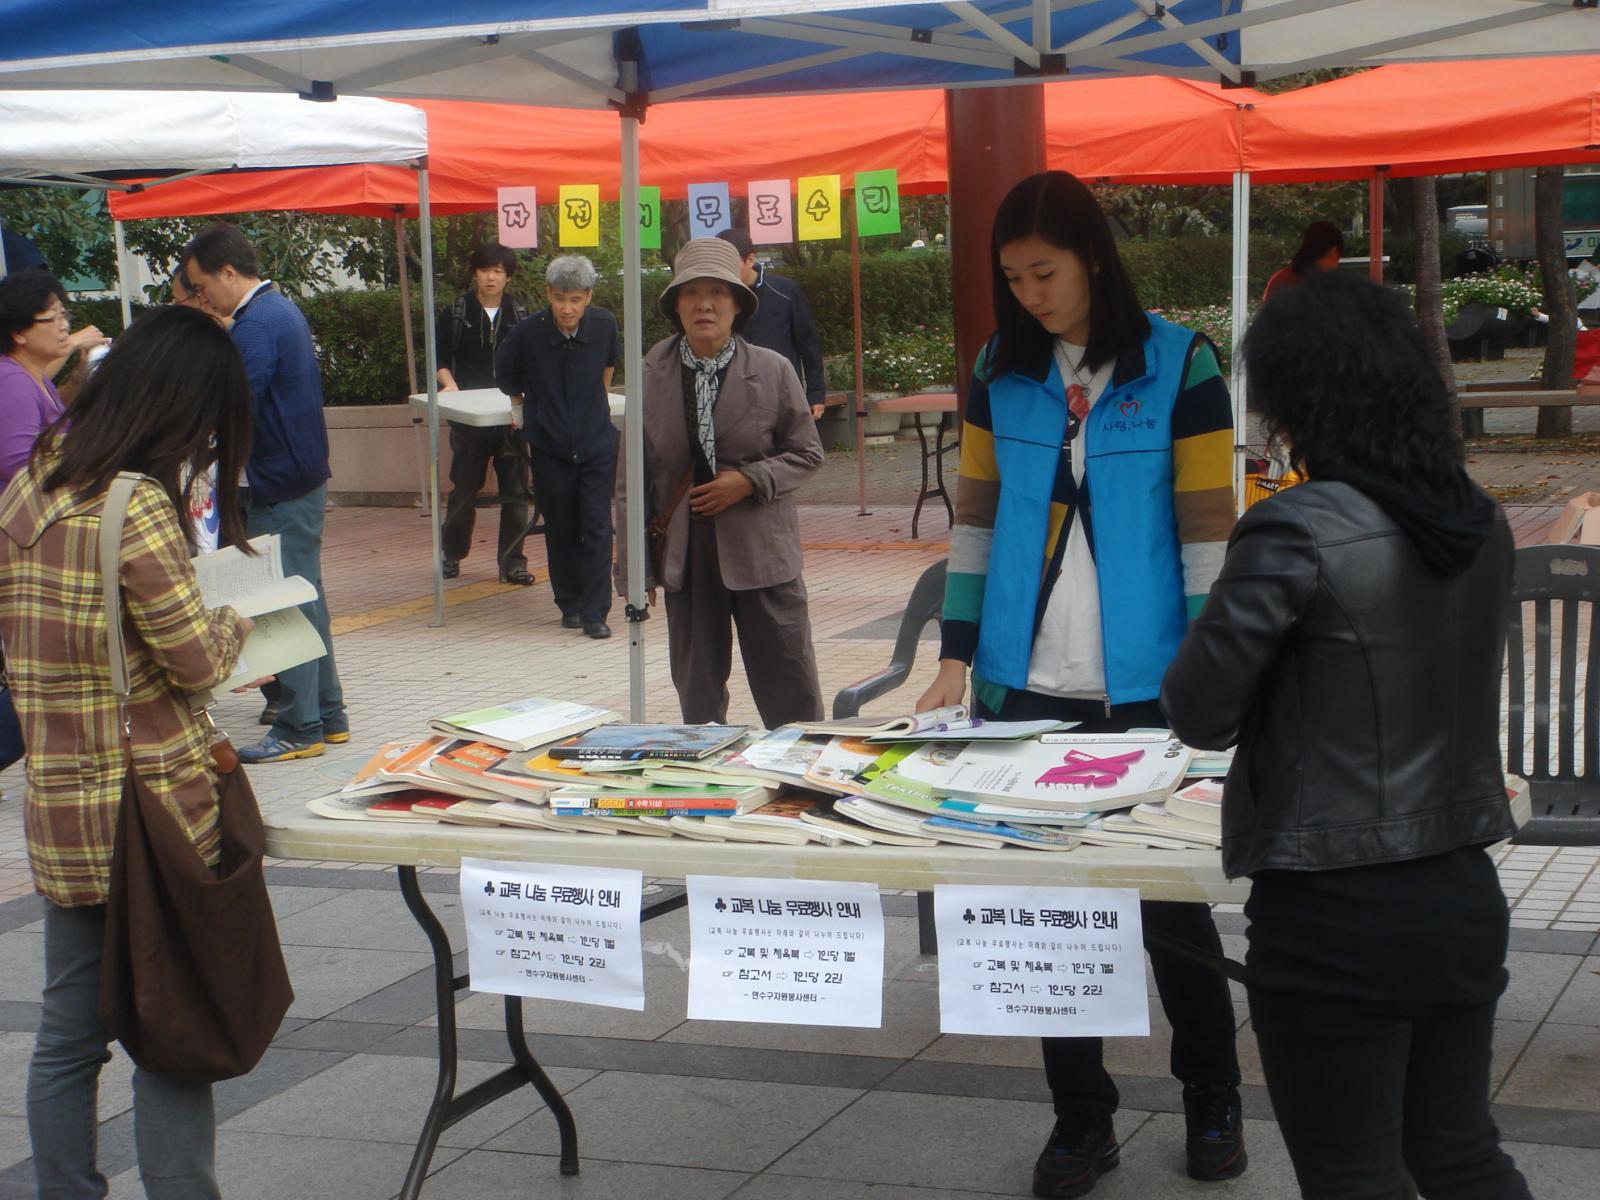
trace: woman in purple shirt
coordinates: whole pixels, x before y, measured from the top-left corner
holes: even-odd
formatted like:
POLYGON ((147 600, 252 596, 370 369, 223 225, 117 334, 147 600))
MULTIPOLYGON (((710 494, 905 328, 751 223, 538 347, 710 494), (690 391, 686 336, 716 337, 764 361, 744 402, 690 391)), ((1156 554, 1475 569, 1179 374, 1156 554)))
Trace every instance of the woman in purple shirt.
POLYGON ((65 406, 50 377, 74 350, 107 340, 92 326, 71 334, 64 289, 54 277, 41 270, 24 270, 0 279, 0 382, 0 489, 25 465, 40 431, 61 415, 65 406))

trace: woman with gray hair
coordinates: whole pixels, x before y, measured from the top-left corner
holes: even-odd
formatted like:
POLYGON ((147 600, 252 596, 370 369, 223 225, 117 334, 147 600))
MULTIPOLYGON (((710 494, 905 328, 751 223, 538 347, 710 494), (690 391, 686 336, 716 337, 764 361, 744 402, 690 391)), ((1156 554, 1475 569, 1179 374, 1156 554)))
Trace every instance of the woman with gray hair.
MULTIPOLYGON (((822 449, 797 373, 785 356, 750 344, 737 334, 758 306, 757 296, 742 280, 739 254, 727 241, 708 237, 688 242, 678 254, 672 282, 659 299, 659 309, 677 332, 648 351, 643 367, 646 506, 653 526, 661 530, 650 592, 664 586, 672 676, 686 723, 725 722, 735 626, 750 690, 766 727, 822 718, 823 707, 811 634, 794 491, 823 461, 822 449)), ((619 505, 625 501, 625 472, 617 473, 619 505)), ((619 589, 626 595, 626 578, 619 573, 619 589)))
POLYGON ((566 254, 551 260, 546 269, 548 307, 518 323, 496 352, 496 385, 523 403, 523 433, 531 453, 534 488, 543 517, 550 582, 563 627, 582 630, 592 639, 610 638, 608 576, 612 558, 613 533, 609 501, 615 468, 617 436, 610 419, 608 389, 620 352, 617 325, 610 311, 591 305, 596 273, 588 258, 566 254))

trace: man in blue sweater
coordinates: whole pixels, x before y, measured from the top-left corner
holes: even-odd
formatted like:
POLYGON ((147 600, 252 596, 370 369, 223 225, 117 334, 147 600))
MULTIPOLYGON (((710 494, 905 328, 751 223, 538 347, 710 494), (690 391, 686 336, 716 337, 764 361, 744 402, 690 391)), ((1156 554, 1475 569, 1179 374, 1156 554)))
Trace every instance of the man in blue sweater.
POLYGON ((329 453, 319 372, 309 326, 300 310, 261 275, 253 247, 236 227, 219 223, 198 234, 184 249, 181 270, 207 308, 221 317, 231 317, 231 333, 245 367, 255 405, 254 444, 246 471, 249 487, 247 529, 248 535, 280 534, 283 571, 305 578, 316 587, 317 599, 301 607, 329 648, 325 657, 280 673, 261 720, 272 727, 258 744, 238 750, 242 761, 255 764, 321 756, 327 744, 349 741, 349 724, 334 661, 328 612, 320 565, 329 453))

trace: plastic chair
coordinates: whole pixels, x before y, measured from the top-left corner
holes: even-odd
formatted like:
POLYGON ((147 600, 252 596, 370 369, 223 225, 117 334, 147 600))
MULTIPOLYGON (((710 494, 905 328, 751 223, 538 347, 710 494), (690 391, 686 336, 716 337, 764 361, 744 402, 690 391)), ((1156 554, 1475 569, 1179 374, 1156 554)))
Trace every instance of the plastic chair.
MULTIPOLYGON (((858 716, 863 705, 903 684, 909 676, 914 663, 922 631, 928 622, 940 620, 944 595, 947 560, 940 560, 925 570, 916 583, 902 617, 890 663, 886 668, 840 690, 833 703, 833 718, 838 719, 858 716)), ((924 955, 937 954, 932 892, 918 892, 919 949, 924 955)))
POLYGON ((833 705, 833 718, 838 719, 858 716, 862 706, 901 685, 908 677, 913 666, 922 632, 928 622, 940 620, 944 595, 947 560, 940 560, 925 570, 916 583, 902 617, 890 663, 885 669, 841 689, 836 695, 833 705))
POLYGON ((1600 845, 1600 667, 1600 628, 1595 624, 1600 596, 1600 546, 1536 546, 1517 550, 1512 612, 1508 624, 1506 770, 1529 779, 1533 816, 1513 840, 1532 845, 1600 845), (1526 639, 1524 615, 1530 603, 1533 611, 1533 640, 1526 639), (1531 763, 1527 714, 1532 707, 1531 763), (1575 766, 1581 738, 1582 770, 1575 766), (1556 751, 1552 764, 1552 729, 1556 751))

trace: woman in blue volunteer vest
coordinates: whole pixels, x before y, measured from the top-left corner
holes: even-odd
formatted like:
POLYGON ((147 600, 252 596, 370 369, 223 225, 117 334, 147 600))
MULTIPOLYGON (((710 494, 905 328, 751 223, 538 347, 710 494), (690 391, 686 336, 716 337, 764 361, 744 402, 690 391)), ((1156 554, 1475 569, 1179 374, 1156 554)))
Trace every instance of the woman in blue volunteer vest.
MULTIPOLYGON (((1141 309, 1104 215, 1084 183, 1063 172, 1046 172, 1018 183, 996 213, 991 243, 996 331, 974 371, 965 412, 955 525, 952 529, 938 677, 918 702, 921 710, 961 701, 971 667, 975 712, 987 718, 1073 720, 1086 732, 1166 726, 1157 699, 1164 672, 1217 573, 1233 518, 1231 404, 1210 341, 1141 309)), ((1223 977, 1170 952, 1151 951, 1157 987, 1173 1030, 1171 1067, 1184 1086, 1188 1173, 1199 1181, 1233 1178, 1246 1168, 1239 1103, 1234 1010, 1223 977)), ((1120 1157, 1112 1118, 1119 1101, 1097 1038, 1046 1038, 1042 1049, 1057 1120, 1035 1168, 1034 1193, 1048 1198, 1085 1196, 1120 1157)), ((1145 902, 1144 928, 1215 954, 1221 943, 1206 904, 1145 902)))

